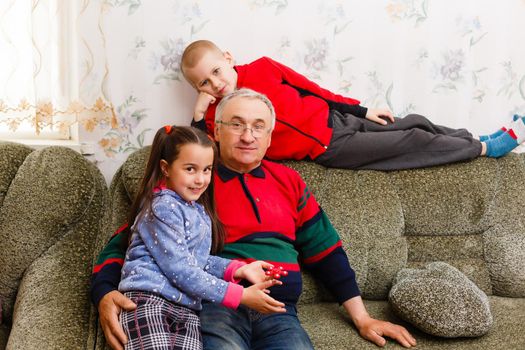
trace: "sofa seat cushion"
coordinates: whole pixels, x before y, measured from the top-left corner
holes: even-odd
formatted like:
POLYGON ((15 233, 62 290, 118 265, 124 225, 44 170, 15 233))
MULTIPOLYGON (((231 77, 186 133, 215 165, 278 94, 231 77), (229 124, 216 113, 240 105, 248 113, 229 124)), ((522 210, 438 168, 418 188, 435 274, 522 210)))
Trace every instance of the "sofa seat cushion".
MULTIPOLYGON (((404 321, 394 314, 387 301, 364 301, 369 314, 375 318, 399 324, 407 328, 417 340, 417 348, 432 350, 452 349, 456 350, 479 349, 525 349, 525 339, 522 335, 525 330, 525 298, 510 298, 490 296, 489 301, 494 320, 493 328, 485 335, 477 338, 440 338, 427 334, 404 321)), ((343 308, 334 303, 301 304, 298 309, 298 314, 302 324, 310 336, 316 349, 329 350, 378 350, 377 346, 361 338, 347 316, 343 308)), ((389 339, 384 349, 405 349, 389 339)))
POLYGON ((490 309, 488 298, 485 293, 456 268, 444 262, 434 262, 429 264, 423 269, 403 269, 399 271, 389 295, 389 301, 393 309, 400 317, 426 332, 433 335, 445 337, 473 337, 480 336, 488 332, 493 323, 493 319, 490 309))

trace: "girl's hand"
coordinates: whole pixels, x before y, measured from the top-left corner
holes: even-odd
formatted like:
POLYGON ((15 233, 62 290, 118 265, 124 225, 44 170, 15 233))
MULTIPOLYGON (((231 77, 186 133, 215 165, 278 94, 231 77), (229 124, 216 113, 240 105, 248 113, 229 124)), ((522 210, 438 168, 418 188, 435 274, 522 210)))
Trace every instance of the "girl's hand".
POLYGON ((285 312, 284 303, 278 301, 268 295, 270 293, 268 289, 272 286, 278 284, 283 284, 280 281, 274 279, 255 284, 247 288, 244 288, 243 293, 241 299, 241 304, 242 304, 261 313, 265 314, 272 313, 285 312))
POLYGON ((391 123, 394 123, 394 117, 392 113, 392 112, 386 109, 373 109, 369 108, 366 115, 366 119, 370 120, 382 125, 387 125, 387 120, 386 122, 385 118, 391 121, 391 123))
POLYGON ((195 122, 197 122, 204 118, 204 116, 206 113, 209 107, 209 105, 215 103, 216 99, 215 97, 205 92, 200 92, 196 101, 194 109, 194 116, 193 118, 195 122))
POLYGON ((264 261, 259 260, 243 266, 236 270, 234 274, 234 279, 245 279, 253 284, 254 284, 269 280, 272 277, 265 274, 265 269, 272 269, 273 265, 268 263, 264 261))

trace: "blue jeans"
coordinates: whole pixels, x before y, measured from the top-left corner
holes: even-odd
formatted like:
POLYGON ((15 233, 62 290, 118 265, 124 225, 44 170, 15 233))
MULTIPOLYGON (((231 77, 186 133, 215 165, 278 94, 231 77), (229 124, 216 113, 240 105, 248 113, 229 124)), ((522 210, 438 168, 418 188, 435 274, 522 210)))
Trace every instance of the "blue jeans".
POLYGON ((300 350, 314 350, 313 346, 306 332, 302 327, 297 316, 295 305, 286 305, 286 313, 262 314, 241 305, 236 311, 217 304, 203 303, 203 308, 200 313, 204 349, 213 350, 289 350, 295 349, 300 350))

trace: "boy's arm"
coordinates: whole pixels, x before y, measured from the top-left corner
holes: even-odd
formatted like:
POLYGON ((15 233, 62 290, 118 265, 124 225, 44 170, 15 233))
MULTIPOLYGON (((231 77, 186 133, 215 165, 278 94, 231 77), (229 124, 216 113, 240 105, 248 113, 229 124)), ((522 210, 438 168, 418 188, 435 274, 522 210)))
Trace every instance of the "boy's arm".
POLYGON ((196 120, 192 119, 191 124, 192 127, 199 129, 206 132, 206 124, 204 119, 198 120, 200 121, 194 121, 196 120))
POLYGON ((210 105, 215 103, 217 99, 213 96, 205 92, 199 92, 199 94, 196 101, 194 109, 193 121, 195 122, 199 122, 204 119, 204 117, 210 105))
POLYGON ((314 95, 326 101, 329 105, 331 109, 335 109, 343 113, 351 113, 358 117, 365 118, 367 112, 367 108, 359 105, 360 101, 352 98, 333 93, 310 80, 304 76, 283 64, 282 64, 267 57, 263 57, 266 62, 272 66, 274 70, 278 71, 283 82, 295 88, 302 95, 314 95))
POLYGON ((349 113, 359 118, 364 118, 386 126, 388 119, 392 124, 394 120, 392 112, 386 109, 369 109, 360 105, 358 100, 335 94, 328 90, 321 87, 290 68, 265 56, 263 59, 267 61, 274 69, 278 71, 281 76, 282 82, 293 87, 303 96, 312 95, 322 99, 326 102, 331 110, 336 110, 343 114, 349 113))

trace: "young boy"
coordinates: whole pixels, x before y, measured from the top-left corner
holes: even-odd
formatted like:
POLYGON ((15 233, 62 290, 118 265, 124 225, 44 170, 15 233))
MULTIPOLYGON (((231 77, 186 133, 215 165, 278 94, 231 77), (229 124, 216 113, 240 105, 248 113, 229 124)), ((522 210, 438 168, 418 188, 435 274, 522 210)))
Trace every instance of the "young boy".
POLYGON ((466 129, 454 129, 433 124, 423 116, 412 114, 402 118, 394 118, 389 110, 363 108, 358 100, 332 93, 284 65, 265 56, 246 65, 235 65, 231 54, 220 50, 214 43, 206 40, 192 42, 185 50, 181 60, 181 70, 186 79, 199 93, 194 112, 192 124, 213 135, 216 105, 219 99, 240 88, 249 88, 264 94, 271 100, 276 112, 276 123, 267 157, 276 160, 309 158, 322 165, 329 167, 355 169, 394 170, 425 167, 472 159, 479 156, 500 157, 511 151, 525 140, 525 119, 516 115, 509 128, 502 128, 493 134, 476 139, 466 129))

